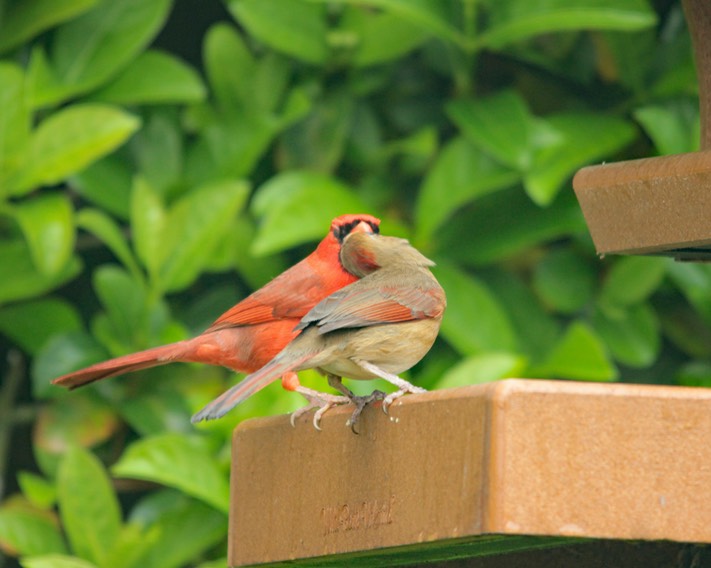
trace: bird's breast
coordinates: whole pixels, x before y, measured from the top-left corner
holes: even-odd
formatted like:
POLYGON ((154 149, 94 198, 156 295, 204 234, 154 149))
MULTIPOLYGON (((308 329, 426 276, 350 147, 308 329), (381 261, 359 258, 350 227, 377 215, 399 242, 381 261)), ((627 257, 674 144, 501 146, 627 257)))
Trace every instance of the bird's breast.
POLYGON ((328 360, 317 366, 322 370, 339 376, 354 379, 374 379, 374 375, 362 369, 354 360, 367 361, 388 372, 398 374, 411 368, 422 359, 432 346, 439 332, 440 318, 372 326, 355 330, 332 333, 329 338, 330 346, 328 360))

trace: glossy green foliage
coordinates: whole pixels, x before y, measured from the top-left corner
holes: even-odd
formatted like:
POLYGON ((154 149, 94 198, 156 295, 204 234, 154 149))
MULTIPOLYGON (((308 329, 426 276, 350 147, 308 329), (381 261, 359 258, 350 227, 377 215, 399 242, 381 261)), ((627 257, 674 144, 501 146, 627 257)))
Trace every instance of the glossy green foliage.
MULTIPOLYGON (((450 300, 439 341, 408 378, 428 388, 445 388, 515 377, 711 385, 711 269, 704 265, 675 264, 662 258, 598 258, 571 187, 573 173, 587 164, 696 150, 699 140, 697 90, 689 39, 680 3, 639 0, 211 0, 193 4, 159 0, 0 0, 0 346, 9 355, 0 390, 0 470, 9 473, 0 488, 0 549, 26 567, 111 568, 225 565, 230 433, 240 419, 292 411, 303 402, 272 384, 218 422, 193 427, 190 415, 238 379, 225 369, 183 364, 152 369, 68 393, 50 384, 51 378, 103 359, 198 334, 226 309, 312 250, 335 215, 367 211, 382 218, 382 233, 407 237, 431 259, 450 300), (4 443, 13 431, 32 435, 32 451, 4 443)), ((327 385, 315 372, 304 372, 302 382, 323 390, 327 385)), ((384 385, 353 384, 360 393, 384 385)))

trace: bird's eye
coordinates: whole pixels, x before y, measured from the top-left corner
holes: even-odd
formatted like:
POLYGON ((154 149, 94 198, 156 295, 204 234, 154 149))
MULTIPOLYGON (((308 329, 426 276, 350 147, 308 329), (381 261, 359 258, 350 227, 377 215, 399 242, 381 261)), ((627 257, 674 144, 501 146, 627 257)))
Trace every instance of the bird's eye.
POLYGON ((340 243, 359 225, 364 222, 368 225, 374 234, 379 234, 379 228, 376 222, 361 219, 357 219, 339 226, 333 229, 333 235, 340 243))

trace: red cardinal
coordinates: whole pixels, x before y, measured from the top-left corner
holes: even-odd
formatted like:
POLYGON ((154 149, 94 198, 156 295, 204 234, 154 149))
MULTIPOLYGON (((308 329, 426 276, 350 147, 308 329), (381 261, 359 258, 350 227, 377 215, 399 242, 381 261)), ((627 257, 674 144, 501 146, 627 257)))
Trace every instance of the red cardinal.
POLYGON ((264 367, 251 375, 209 404, 193 417, 193 421, 218 418, 251 395, 285 373, 315 368, 327 376, 329 384, 346 396, 338 396, 320 393, 299 385, 294 390, 304 395, 310 404, 294 414, 298 415, 311 408, 319 408, 313 418, 316 429, 323 413, 334 405, 354 402, 356 408, 348 423, 353 427, 365 404, 373 399, 382 398, 385 412, 394 400, 405 393, 424 391, 397 376, 417 363, 431 347, 438 333, 446 302, 445 293, 428 268, 434 264, 403 239, 372 234, 352 233, 345 239, 341 249, 341 263, 350 272, 362 278, 324 299, 303 317, 296 329, 302 332, 264 367), (356 397, 340 382, 343 376, 355 379, 383 378, 396 386, 399 390, 387 396, 377 391, 368 397, 356 397))
MULTIPOLYGON (((75 388, 100 379, 174 362, 195 362, 224 366, 238 372, 251 373, 264 366, 300 332, 294 329, 302 317, 322 299, 356 280, 357 276, 347 271, 341 263, 339 255, 342 242, 351 233, 378 233, 380 220, 369 215, 342 215, 333 220, 329 232, 313 253, 225 312, 206 331, 194 338, 111 359, 54 379, 53 384, 75 388)), ((282 380, 285 389, 294 390, 299 385, 296 373, 285 373, 282 380)))

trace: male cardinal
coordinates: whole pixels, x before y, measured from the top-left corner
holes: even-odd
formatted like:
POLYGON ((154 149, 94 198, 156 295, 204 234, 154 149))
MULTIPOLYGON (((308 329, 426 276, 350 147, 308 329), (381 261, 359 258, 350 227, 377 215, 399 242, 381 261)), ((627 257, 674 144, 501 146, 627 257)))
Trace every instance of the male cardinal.
MULTIPOLYGON (((339 253, 343 241, 351 233, 378 233, 380 220, 370 215, 342 215, 332 221, 329 233, 319 244, 314 252, 224 313, 204 332, 194 338, 111 359, 54 379, 53 384, 75 388, 100 379, 174 362, 195 362, 224 366, 238 372, 252 373, 266 364, 300 332, 294 328, 302 317, 322 299, 356 280, 359 276, 348 271, 340 262, 339 253)), ((299 384, 296 374, 285 372, 282 381, 285 389, 294 390, 299 384)))
POLYGON ((385 412, 393 401, 407 392, 425 391, 396 376, 419 362, 435 341, 446 305, 446 294, 428 268, 434 264, 410 245, 407 240, 370 233, 352 233, 344 239, 340 254, 341 264, 360 279, 325 298, 303 317, 296 328, 302 332, 266 365, 210 403, 193 417, 193 422, 218 418, 251 395, 285 373, 314 368, 327 375, 329 384, 346 396, 337 396, 320 393, 299 385, 293 389, 303 394, 310 404, 295 415, 315 407, 314 426, 318 429, 321 415, 332 406, 352 402, 357 406, 348 423, 353 427, 365 404, 375 398, 382 398, 385 412), (380 377, 395 385, 398 390, 387 396, 376 391, 370 397, 355 397, 340 381, 345 376, 354 379, 371 379, 380 377))

